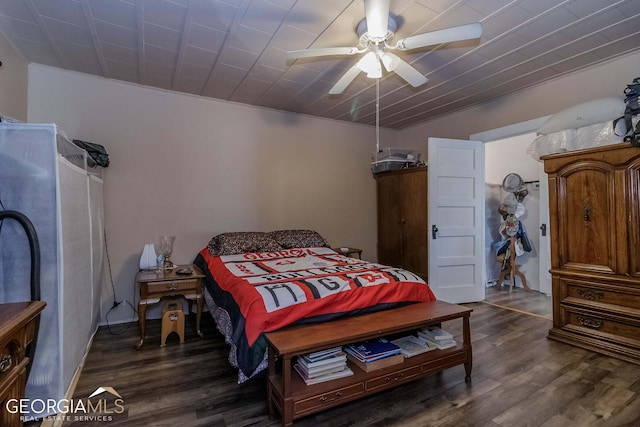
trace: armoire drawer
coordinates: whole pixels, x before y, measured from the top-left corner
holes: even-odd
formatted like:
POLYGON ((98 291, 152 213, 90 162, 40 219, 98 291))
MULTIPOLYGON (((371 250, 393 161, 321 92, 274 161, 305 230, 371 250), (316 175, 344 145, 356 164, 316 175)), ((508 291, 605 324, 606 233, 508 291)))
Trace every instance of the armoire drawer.
POLYGON ((26 341, 26 336, 25 329, 23 328, 14 331, 14 332, 4 337, 0 340, 0 383, 10 376, 14 376, 16 374, 16 370, 24 357, 24 353, 26 341))
POLYGON ((596 312, 591 312, 579 310, 575 311, 567 310, 567 324, 564 328, 581 330, 590 335, 595 335, 603 337, 627 344, 632 343, 637 346, 640 346, 640 342, 638 332, 640 325, 640 319, 632 319, 628 324, 624 319, 613 316, 609 316, 596 312))
POLYGON ((640 308, 640 287, 636 289, 610 285, 600 286, 596 284, 568 279, 559 279, 566 290, 567 296, 570 300, 564 302, 569 302, 578 303, 582 302, 589 303, 595 303, 615 305, 623 307, 636 308, 640 308))

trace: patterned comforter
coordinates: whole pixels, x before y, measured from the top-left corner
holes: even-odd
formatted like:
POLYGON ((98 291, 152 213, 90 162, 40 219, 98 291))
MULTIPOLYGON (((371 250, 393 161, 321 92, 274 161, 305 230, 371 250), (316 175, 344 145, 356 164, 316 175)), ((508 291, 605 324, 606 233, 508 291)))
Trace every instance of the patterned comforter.
POLYGON ((340 317, 391 308, 411 303, 436 300, 425 281, 409 271, 343 256, 326 247, 288 249, 276 252, 256 252, 234 255, 212 256, 206 247, 200 252, 195 262, 206 273, 205 286, 217 306, 228 313, 233 331, 228 339, 236 349, 237 365, 247 379, 253 376, 264 357, 266 349, 265 332, 273 331, 292 324, 328 321, 340 317))

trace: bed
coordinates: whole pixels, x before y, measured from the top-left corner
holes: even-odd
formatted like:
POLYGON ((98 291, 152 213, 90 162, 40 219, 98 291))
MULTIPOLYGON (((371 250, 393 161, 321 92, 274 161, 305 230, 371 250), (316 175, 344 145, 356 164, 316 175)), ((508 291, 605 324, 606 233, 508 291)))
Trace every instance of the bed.
POLYGON ((230 347, 229 362, 238 369, 238 382, 242 383, 265 369, 267 365, 266 350, 267 344, 263 334, 294 324, 325 322, 342 317, 395 308, 418 302, 434 301, 435 297, 425 281, 410 271, 344 256, 332 250, 323 236, 312 230, 279 230, 270 232, 252 232, 224 233, 213 237, 197 256, 194 262, 205 273, 204 286, 205 301, 220 331, 230 347))

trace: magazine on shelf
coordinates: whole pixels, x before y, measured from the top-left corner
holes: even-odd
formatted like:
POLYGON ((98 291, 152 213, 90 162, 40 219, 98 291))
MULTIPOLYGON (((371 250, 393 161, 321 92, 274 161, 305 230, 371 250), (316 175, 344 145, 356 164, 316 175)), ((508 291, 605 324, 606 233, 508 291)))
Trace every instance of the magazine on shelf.
POLYGON ((441 349, 441 350, 453 347, 457 345, 457 342, 454 340, 450 341, 445 343, 430 341, 430 345, 433 344, 437 349, 441 349))
POLYGON ((400 352, 400 348, 396 345, 383 338, 378 338, 378 339, 361 342, 348 345, 344 349, 347 353, 351 354, 362 361, 372 361, 401 353, 400 352))
POLYGON ((455 340, 443 341, 442 340, 438 341, 433 340, 430 338, 426 338, 423 334, 418 333, 417 339, 421 342, 426 343, 429 347, 432 350, 436 349, 443 350, 446 348, 454 347, 458 344, 455 340))
POLYGON ((402 355, 405 357, 411 357, 416 355, 421 354, 430 350, 430 348, 426 340, 422 340, 417 337, 411 335, 409 336, 402 337, 392 341, 391 342, 397 345, 401 350, 402 355))
POLYGON ((423 334, 424 336, 433 340, 434 341, 448 341, 453 340, 453 335, 439 327, 427 327, 418 331, 419 334, 423 334))
POLYGON ((299 364, 295 364, 294 368, 298 373, 303 380, 307 385, 312 385, 331 380, 345 377, 350 376, 354 374, 352 370, 347 366, 345 365, 342 370, 311 378, 306 376, 304 372, 301 368, 299 364))
POLYGON ((310 363, 318 361, 325 359, 330 358, 341 353, 343 349, 340 347, 331 348, 311 353, 305 354, 300 356, 310 363))
POLYGON ((327 365, 334 364, 341 361, 344 362, 346 359, 346 354, 342 351, 329 358, 319 360, 311 362, 307 361, 307 359, 302 356, 298 358, 298 363, 302 364, 307 368, 312 368, 319 367, 327 365))
POLYGON ((306 373, 308 377, 312 377, 339 370, 343 369, 346 363, 346 355, 345 357, 335 361, 335 362, 318 366, 313 367, 309 367, 304 364, 302 360, 298 360, 297 364, 299 365, 302 370, 306 373))
POLYGON ((337 372, 343 371, 345 367, 345 362, 344 364, 329 367, 329 368, 318 371, 306 371, 304 367, 299 364, 298 365, 305 378, 314 378, 337 372))

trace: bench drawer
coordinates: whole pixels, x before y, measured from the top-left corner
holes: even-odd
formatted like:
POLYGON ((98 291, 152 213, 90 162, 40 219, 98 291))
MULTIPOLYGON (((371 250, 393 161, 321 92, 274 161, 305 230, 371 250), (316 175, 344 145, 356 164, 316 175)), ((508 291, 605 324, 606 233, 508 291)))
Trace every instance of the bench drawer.
POLYGON ((396 383, 404 381, 410 378, 415 377, 421 374, 422 370, 420 364, 412 367, 377 377, 371 379, 366 381, 366 390, 368 391, 375 390, 380 388, 387 387, 396 383))
POLYGON ((294 403, 294 414, 300 414, 315 410, 322 407, 329 407, 338 402, 358 395, 364 393, 364 387, 363 383, 358 383, 350 386, 335 390, 298 401, 294 403))

